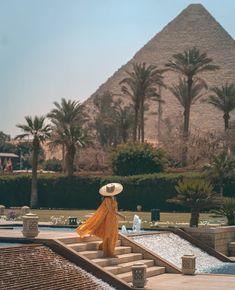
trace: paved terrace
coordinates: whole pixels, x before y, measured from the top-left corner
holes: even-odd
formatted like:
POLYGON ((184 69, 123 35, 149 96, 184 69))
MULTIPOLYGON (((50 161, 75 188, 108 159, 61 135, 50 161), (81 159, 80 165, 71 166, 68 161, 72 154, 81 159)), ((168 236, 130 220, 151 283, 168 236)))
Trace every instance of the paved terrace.
MULTIPOLYGON (((166 273, 152 278, 148 278, 148 281, 146 285, 146 289, 151 290, 205 290, 235 290, 235 276, 231 275, 207 275, 201 274, 193 276, 186 276, 179 274, 170 274, 166 273)), ((59 231, 52 231, 54 232, 46 231, 41 231, 35 241, 40 243, 44 240, 52 239, 56 239, 66 237, 75 237, 77 233, 71 233, 59 231)), ((22 240, 27 241, 22 235, 21 230, 12 230, 0 229, 0 242, 5 240, 12 241, 18 241, 22 240)), ((96 289, 102 289, 101 287, 96 289)))

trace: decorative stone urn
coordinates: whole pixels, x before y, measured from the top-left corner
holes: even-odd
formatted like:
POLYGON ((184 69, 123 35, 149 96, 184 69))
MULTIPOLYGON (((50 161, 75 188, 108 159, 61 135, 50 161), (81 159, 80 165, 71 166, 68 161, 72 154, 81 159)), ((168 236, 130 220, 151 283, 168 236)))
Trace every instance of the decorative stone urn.
POLYGON ((38 229, 38 222, 39 218, 36 214, 30 213, 29 213, 22 217, 23 219, 23 229, 22 233, 24 237, 29 238, 33 238, 37 236, 39 232, 38 229))
POLYGON ((193 275, 195 274, 196 266, 196 256, 192 255, 194 254, 188 254, 190 255, 185 255, 181 258, 182 260, 182 274, 185 275, 193 275))
POLYGON ((132 267, 132 279, 133 287, 138 288, 144 288, 145 285, 147 280, 146 279, 146 270, 147 266, 145 264, 141 263, 135 263, 132 267))
POLYGON ((21 209, 21 214, 22 216, 27 214, 30 213, 30 208, 27 206, 23 206, 21 209))
POLYGON ((0 216, 3 216, 4 214, 5 206, 4 205, 0 205, 0 216))

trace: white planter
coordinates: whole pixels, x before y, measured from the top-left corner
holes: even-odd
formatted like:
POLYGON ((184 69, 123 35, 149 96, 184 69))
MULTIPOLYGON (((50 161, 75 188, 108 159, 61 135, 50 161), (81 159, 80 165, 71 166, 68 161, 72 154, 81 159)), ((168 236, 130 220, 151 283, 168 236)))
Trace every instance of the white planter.
POLYGON ((24 216, 23 217, 23 229, 22 233, 24 237, 29 238, 33 238, 37 236, 39 232, 38 229, 38 222, 39 218, 36 214, 30 213, 29 213, 24 216))
POLYGON ((193 275, 195 274, 196 266, 196 256, 192 255, 185 255, 181 258, 182 260, 182 274, 185 275, 193 275))
POLYGON ((135 263, 132 267, 132 279, 133 287, 138 288, 144 288, 144 287, 146 283, 146 268, 147 268, 145 264, 141 263, 135 263))

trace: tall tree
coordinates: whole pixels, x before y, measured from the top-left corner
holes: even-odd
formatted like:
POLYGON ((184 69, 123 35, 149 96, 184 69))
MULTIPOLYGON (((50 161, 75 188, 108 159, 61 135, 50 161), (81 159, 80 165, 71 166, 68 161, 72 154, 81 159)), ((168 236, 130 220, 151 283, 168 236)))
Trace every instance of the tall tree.
POLYGON ((222 87, 216 87, 212 88, 213 95, 208 96, 208 103, 213 105, 218 109, 224 113, 223 117, 224 119, 224 127, 225 131, 229 128, 229 124, 230 114, 235 108, 235 84, 231 84, 225 83, 227 84, 220 86, 222 87))
POLYGON ((164 86, 162 73, 163 71, 152 65, 147 65, 144 63, 139 64, 135 62, 132 67, 133 70, 131 72, 127 71, 126 74, 129 75, 120 82, 121 88, 123 93, 131 97, 134 107, 134 120, 133 137, 133 141, 137 141, 137 136, 138 120, 140 120, 141 137, 141 141, 144 142, 144 135, 145 137, 144 128, 144 118, 145 104, 147 99, 149 98, 158 96, 156 86, 164 86))
POLYGON ((4 132, 0 131, 0 146, 1 146, 7 142, 8 141, 10 141, 10 135, 5 134, 4 132))
POLYGON ((113 95, 110 91, 105 91, 104 93, 100 95, 96 95, 96 96, 93 101, 93 102, 95 106, 98 111, 97 116, 94 122, 94 127, 96 131, 98 140, 103 147, 109 146, 117 143, 117 136, 116 129, 117 129, 114 123, 115 109, 115 105, 116 107, 117 103, 113 101, 113 95))
POLYGON ((201 53, 196 47, 186 50, 182 53, 174 54, 173 59, 169 61, 166 65, 167 69, 177 73, 185 79, 186 86, 187 98, 185 98, 185 105, 184 103, 185 109, 184 116, 185 120, 183 130, 183 137, 184 143, 183 150, 184 152, 182 162, 183 166, 187 165, 187 144, 189 133, 189 128, 190 110, 192 98, 193 88, 197 85, 195 84, 199 79, 199 74, 204 72, 213 71, 220 68, 218 66, 213 64, 213 60, 208 57, 206 53, 201 53))
POLYGON ((162 98, 161 88, 163 87, 159 86, 159 90, 158 95, 159 95, 156 99, 156 101, 158 104, 157 114, 158 118, 157 123, 157 138, 159 142, 161 138, 161 127, 162 117, 163 109, 162 111, 162 106, 165 102, 162 98))
POLYGON ((52 109, 48 116, 52 123, 53 134, 52 135, 52 141, 50 142, 50 146, 62 145, 62 152, 65 151, 63 155, 63 162, 65 166, 65 170, 68 176, 72 176, 74 168, 74 160, 77 148, 85 145, 88 140, 88 136, 87 131, 82 128, 82 123, 86 120, 86 116, 83 112, 83 106, 78 101, 66 100, 62 97, 61 104, 54 102, 56 108, 52 109))
POLYGON ((127 143, 130 133, 130 129, 132 128, 133 124, 133 116, 134 118, 133 111, 133 107, 131 106, 125 106, 123 107, 119 104, 117 104, 115 108, 114 123, 117 130, 117 134, 118 140, 120 140, 121 141, 117 143, 127 143))
POLYGON ((32 176, 31 197, 30 204, 31 208, 33 208, 37 207, 38 202, 37 183, 37 176, 38 158, 40 147, 40 143, 44 141, 48 138, 50 137, 51 127, 47 124, 46 126, 45 121, 45 117, 43 116, 36 116, 33 118, 29 116, 25 116, 26 124, 20 124, 16 125, 17 127, 21 129, 24 133, 16 136, 15 138, 18 139, 23 139, 27 137, 32 139, 32 176))
POLYGON ((172 93, 177 99, 184 110, 183 127, 183 137, 187 140, 184 140, 185 143, 183 144, 182 151, 182 164, 185 165, 187 164, 187 152, 188 150, 187 141, 189 129, 190 115, 190 110, 192 105, 199 99, 203 96, 203 89, 206 89, 207 87, 205 83, 202 80, 198 79, 193 82, 190 95, 188 93, 188 83, 184 77, 184 79, 180 78, 178 84, 173 86, 169 88, 172 93))
POLYGON ((51 140, 52 141, 48 143, 50 147, 55 147, 59 145, 64 145, 65 151, 65 158, 64 156, 65 162, 66 173, 69 177, 73 175, 74 167, 74 161, 77 150, 91 143, 90 137, 87 131, 79 125, 75 124, 67 124, 63 125, 59 125, 52 127, 53 132, 51 140))

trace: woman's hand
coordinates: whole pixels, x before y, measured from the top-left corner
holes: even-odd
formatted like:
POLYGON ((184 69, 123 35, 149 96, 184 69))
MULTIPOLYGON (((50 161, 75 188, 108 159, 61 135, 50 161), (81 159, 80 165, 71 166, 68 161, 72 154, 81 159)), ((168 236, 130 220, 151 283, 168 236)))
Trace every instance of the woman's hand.
POLYGON ((117 212, 116 213, 117 215, 124 220, 126 220, 126 216, 123 215, 117 212))

